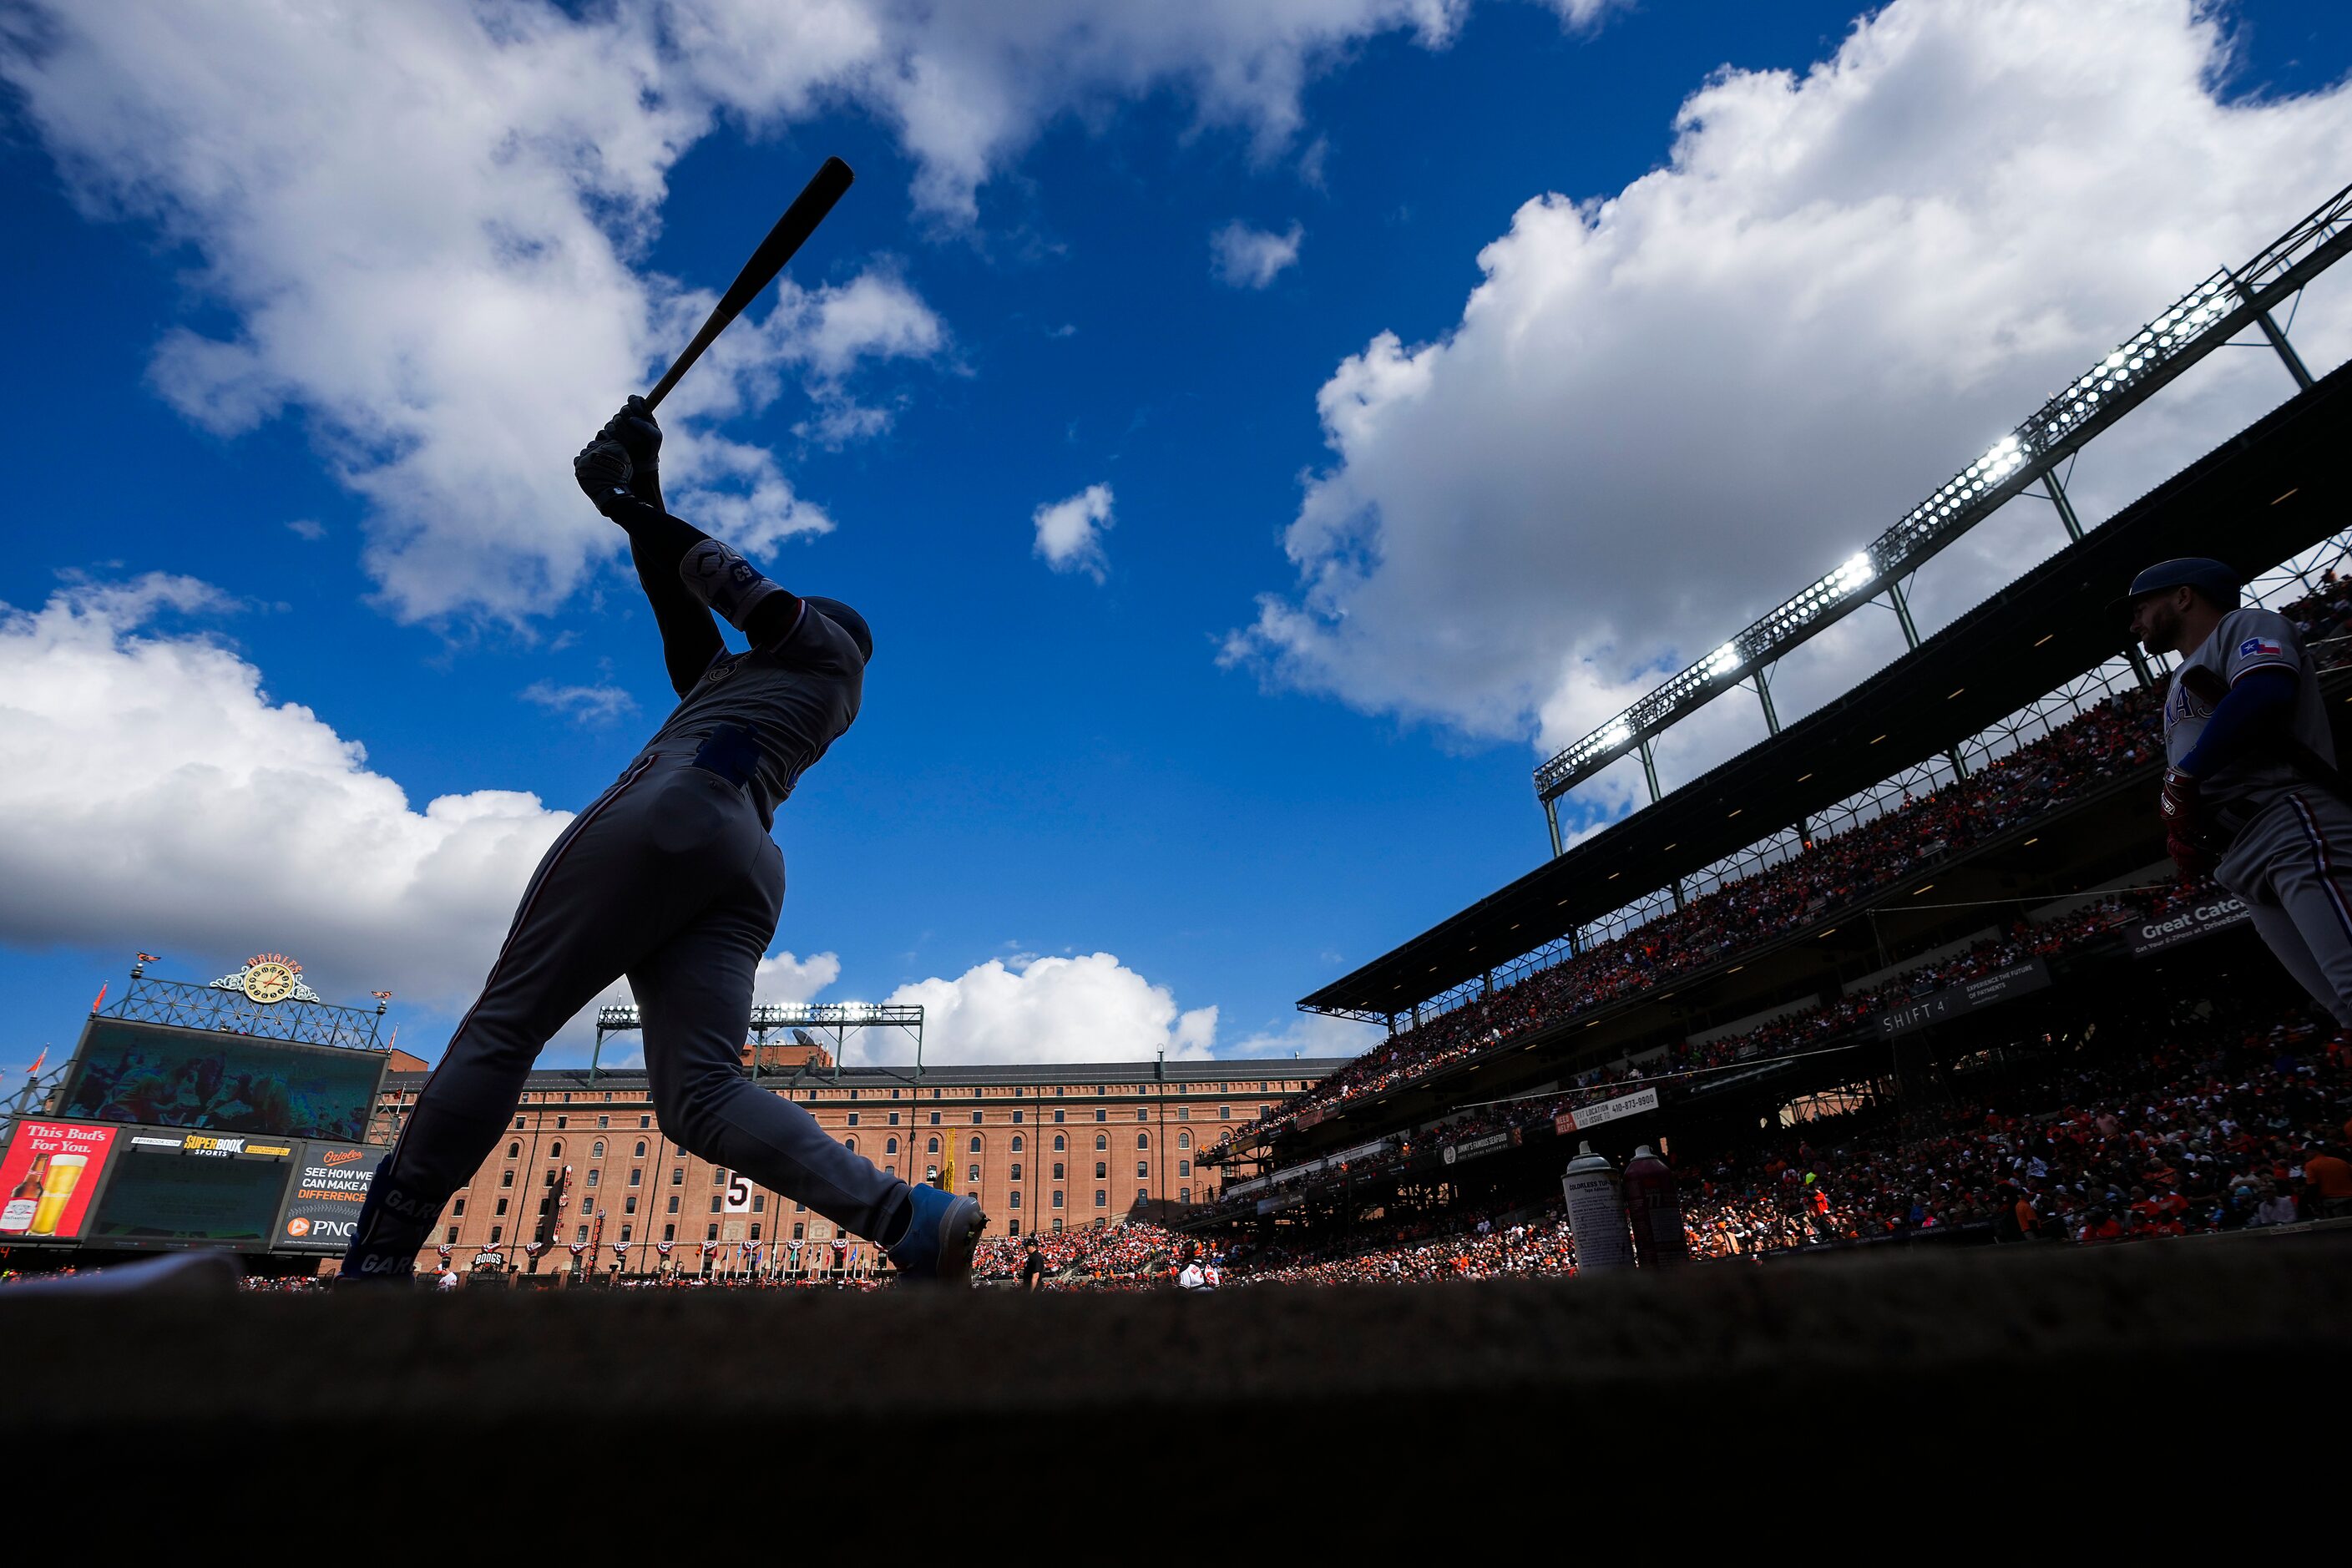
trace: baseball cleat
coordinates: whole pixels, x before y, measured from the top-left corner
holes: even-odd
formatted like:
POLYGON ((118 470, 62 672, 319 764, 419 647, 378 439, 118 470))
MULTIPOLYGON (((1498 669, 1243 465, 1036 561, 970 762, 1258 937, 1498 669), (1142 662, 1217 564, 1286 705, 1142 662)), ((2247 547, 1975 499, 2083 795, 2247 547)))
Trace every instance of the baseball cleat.
POLYGON ((887 1251, 896 1268, 907 1279, 961 1286, 969 1285, 973 1251, 988 1220, 977 1202, 923 1184, 911 1188, 911 1210, 905 1236, 887 1251))

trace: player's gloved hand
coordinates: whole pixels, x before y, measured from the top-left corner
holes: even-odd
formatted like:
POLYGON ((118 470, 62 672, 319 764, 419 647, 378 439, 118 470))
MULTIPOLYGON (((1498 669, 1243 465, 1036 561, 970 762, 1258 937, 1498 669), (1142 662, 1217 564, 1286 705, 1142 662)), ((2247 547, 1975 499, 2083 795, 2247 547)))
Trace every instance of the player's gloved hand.
POLYGON ((598 440, 617 442, 626 453, 637 476, 649 475, 656 467, 664 434, 642 396, 631 395, 617 413, 598 431, 598 440))
POLYGON ((635 501, 628 485, 635 468, 625 448, 618 442, 599 438, 583 449, 574 458, 575 480, 598 510, 610 519, 619 505, 635 501))
POLYGON ((2207 831, 2198 779, 2177 768, 2168 768, 2164 778, 2158 810, 2165 829, 2168 853, 2184 876, 2195 877, 2211 870, 2214 859, 2203 845, 2207 831))

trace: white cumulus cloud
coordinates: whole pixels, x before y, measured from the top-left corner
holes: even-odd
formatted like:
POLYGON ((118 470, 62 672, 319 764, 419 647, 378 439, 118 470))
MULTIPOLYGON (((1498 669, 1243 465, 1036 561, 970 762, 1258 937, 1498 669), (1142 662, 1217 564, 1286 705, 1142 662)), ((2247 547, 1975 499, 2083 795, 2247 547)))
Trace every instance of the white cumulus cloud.
POLYGON ((1108 483, 1097 483, 1067 499, 1038 507, 1032 515, 1035 531, 1034 551, 1057 573, 1084 572, 1098 583, 1104 582, 1108 566, 1102 544, 1102 534, 1113 526, 1113 490, 1108 483))
MULTIPOLYGON (((1526 736, 1540 752, 1569 742, 1850 553, 2193 284, 2251 254, 2341 185, 2352 134, 2352 89, 2225 102, 2231 59, 2223 16, 2187 0, 1899 0, 1861 19, 1833 55, 1803 72, 1724 68, 1685 101, 1664 165, 1610 195, 1537 195, 1477 258, 1484 275, 1452 330, 1423 344, 1382 331, 1340 365, 1318 395, 1331 465, 1311 479, 1285 542, 1297 582, 1226 643, 1226 657, 1294 686, 1481 734, 1526 736)), ((2294 390, 2274 357, 2235 350, 2216 355, 2088 450, 2073 482, 2092 521, 2294 390)), ((2047 504, 2018 502, 1926 570, 1914 605, 1931 628, 2064 542, 2047 504)), ((1783 665, 1775 701, 1790 718, 1901 650, 1894 618, 1865 610, 1783 665)), ((1763 735, 1753 700, 1732 700, 1673 733, 1661 759, 1671 782, 1763 735)), ((2294 331, 2315 373, 2352 352, 2342 289, 2312 292, 2294 331)), ((1639 774, 1624 768, 1597 786, 1616 805, 1634 798, 1639 774)))
MULTIPOLYGON (((925 1006, 924 1058, 927 1063, 1061 1062, 1147 1059, 1164 1050, 1171 1058, 1212 1056, 1219 1010, 1213 1005, 1181 1011, 1168 987, 1153 984, 1107 952, 1081 956, 990 960, 952 979, 934 977, 898 987, 884 1002, 925 1006)), ((853 1036, 845 1051, 851 1063, 898 1060, 895 1042, 853 1036)))
POLYGON ((1295 221, 1283 233, 1256 229, 1236 219, 1213 231, 1211 240, 1213 271, 1219 280, 1232 287, 1260 290, 1269 286, 1277 275, 1297 262, 1303 237, 1303 226, 1295 221))
POLYGON ((529 872, 570 817, 530 794, 489 789, 437 797, 418 809, 394 782, 367 767, 365 751, 306 707, 272 700, 256 667, 201 631, 162 629, 163 617, 215 615, 231 607, 219 592, 189 578, 152 574, 126 584, 68 585, 36 611, 0 606, 0 941, 32 949, 59 944, 143 945, 171 955, 176 968, 225 973, 255 950, 279 949, 302 956, 320 991, 333 997, 388 987, 404 1003, 452 1012, 468 1001, 488 970, 529 872))

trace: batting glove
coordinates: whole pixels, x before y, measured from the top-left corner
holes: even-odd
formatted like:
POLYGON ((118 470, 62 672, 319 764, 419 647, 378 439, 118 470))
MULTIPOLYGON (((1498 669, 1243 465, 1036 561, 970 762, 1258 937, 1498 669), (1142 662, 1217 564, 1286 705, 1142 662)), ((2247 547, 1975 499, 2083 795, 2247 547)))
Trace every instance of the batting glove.
POLYGON ((598 439, 583 449, 574 458, 575 481, 600 511, 611 518, 619 505, 635 501, 628 485, 635 468, 625 449, 616 441, 598 439))
POLYGON ((598 432, 598 439, 617 442, 627 454, 637 476, 648 475, 656 468, 664 434, 642 396, 631 395, 621 408, 598 432))

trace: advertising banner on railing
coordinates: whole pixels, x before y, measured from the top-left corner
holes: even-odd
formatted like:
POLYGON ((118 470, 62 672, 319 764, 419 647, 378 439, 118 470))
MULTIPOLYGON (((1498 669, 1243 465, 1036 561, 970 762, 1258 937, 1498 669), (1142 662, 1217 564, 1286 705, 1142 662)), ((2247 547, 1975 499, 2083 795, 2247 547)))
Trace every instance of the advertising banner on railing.
POLYGON ((1560 1137, 1589 1129, 1598 1124, 1656 1109, 1659 1103, 1658 1090, 1653 1087, 1559 1113, 1555 1120, 1555 1131, 1560 1137))
POLYGON ((2251 919, 2245 900, 2217 890, 2212 899, 2165 918, 2140 921, 2126 928, 2126 935, 2134 957, 2143 957, 2243 924, 2251 919))
POLYGON ((2050 986, 2053 983, 2046 963, 2038 957, 1890 1007, 1878 1016, 1877 1022, 1882 1037, 1893 1037, 2050 986))
POLYGON ((1494 1153, 1517 1142, 1516 1129, 1471 1139, 1447 1146, 1444 1152, 1443 1162, 1449 1164, 1494 1153))

